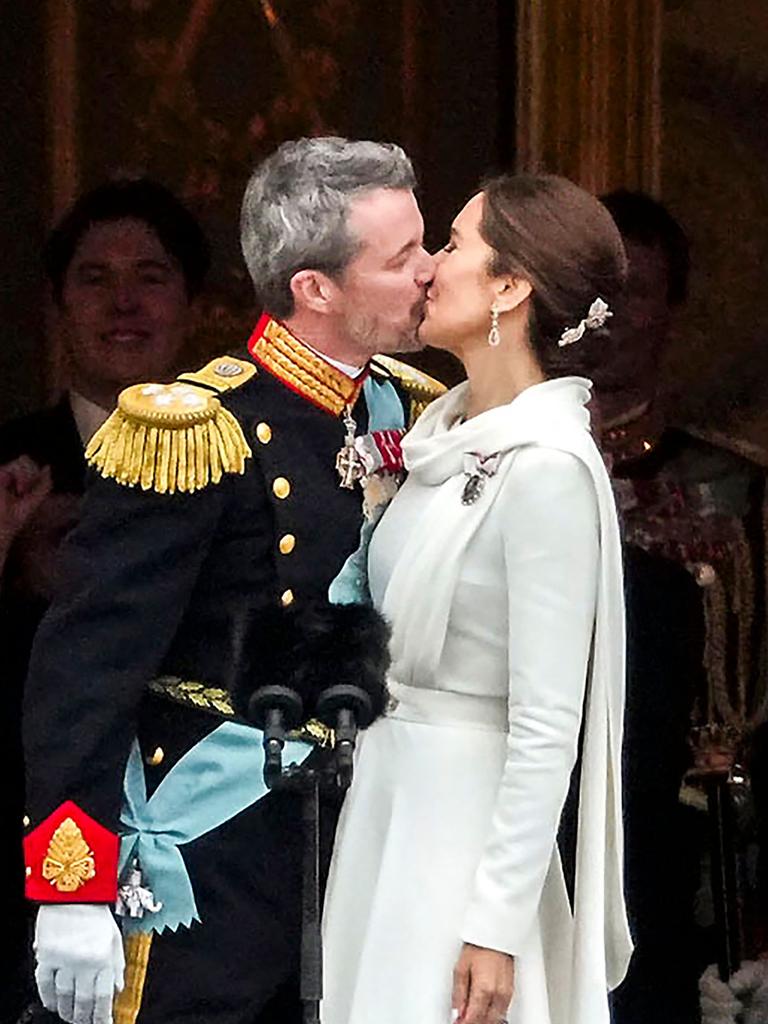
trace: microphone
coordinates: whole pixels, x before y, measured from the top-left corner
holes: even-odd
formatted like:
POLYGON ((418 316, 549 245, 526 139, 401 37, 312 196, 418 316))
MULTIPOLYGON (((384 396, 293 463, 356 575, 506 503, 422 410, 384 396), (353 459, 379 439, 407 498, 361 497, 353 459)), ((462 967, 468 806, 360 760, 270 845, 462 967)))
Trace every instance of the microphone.
POLYGON ((248 702, 247 713, 249 719, 263 731, 264 765, 264 779, 268 788, 273 788, 279 781, 282 775, 282 753, 286 738, 286 733, 298 726, 303 721, 303 701, 297 691, 284 685, 275 684, 260 687, 253 693, 248 702))
POLYGON ((338 745, 336 784, 349 786, 357 731, 367 726, 384 712, 387 696, 385 680, 389 664, 389 628, 379 613, 367 605, 338 605, 325 601, 312 601, 300 609, 245 609, 235 630, 230 690, 235 710, 264 731, 264 778, 270 788, 276 787, 282 768, 282 752, 287 733, 314 716, 336 731, 338 745), (262 683, 254 691, 252 679, 262 683))
POLYGON ((335 730, 335 748, 337 777, 338 785, 343 789, 348 788, 352 780, 354 750, 358 730, 363 729, 370 725, 376 715, 371 694, 362 687, 354 684, 336 684, 322 691, 318 697, 315 708, 316 718, 335 730))

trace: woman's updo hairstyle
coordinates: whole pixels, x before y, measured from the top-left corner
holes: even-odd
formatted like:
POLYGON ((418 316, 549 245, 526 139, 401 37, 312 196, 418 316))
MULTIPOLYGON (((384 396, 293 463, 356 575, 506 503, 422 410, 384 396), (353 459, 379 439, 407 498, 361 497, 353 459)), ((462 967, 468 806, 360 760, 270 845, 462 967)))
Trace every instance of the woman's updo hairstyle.
POLYGON ((488 273, 493 277, 511 275, 529 281, 533 288, 529 326, 530 343, 543 371, 548 378, 571 374, 587 374, 604 359, 611 319, 602 328, 587 330, 580 341, 562 348, 557 343, 566 329, 577 327, 596 298, 603 298, 614 311, 626 279, 627 259, 622 240, 610 214, 598 199, 568 180, 554 175, 521 175, 495 177, 483 185, 484 200, 480 234, 493 251, 488 273))

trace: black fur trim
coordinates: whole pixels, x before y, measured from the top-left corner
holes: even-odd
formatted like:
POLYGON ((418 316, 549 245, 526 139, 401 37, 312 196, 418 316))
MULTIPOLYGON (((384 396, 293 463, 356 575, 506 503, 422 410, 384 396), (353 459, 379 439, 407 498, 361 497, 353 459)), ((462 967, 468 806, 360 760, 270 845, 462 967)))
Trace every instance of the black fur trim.
POLYGON ((277 608, 244 614, 238 633, 237 651, 231 670, 229 690, 237 713, 245 715, 252 692, 263 686, 279 684, 295 689, 303 699, 306 719, 313 717, 318 697, 326 689, 339 683, 360 686, 371 699, 375 718, 382 714, 386 703, 385 679, 390 662, 388 646, 389 629, 383 617, 371 607, 356 604, 340 605, 316 602, 299 608, 277 608))

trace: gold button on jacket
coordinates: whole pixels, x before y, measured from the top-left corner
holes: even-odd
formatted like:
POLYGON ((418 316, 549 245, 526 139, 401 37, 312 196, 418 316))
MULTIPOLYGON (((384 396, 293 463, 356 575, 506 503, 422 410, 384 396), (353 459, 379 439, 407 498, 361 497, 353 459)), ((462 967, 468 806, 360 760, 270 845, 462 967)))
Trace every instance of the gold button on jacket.
POLYGON ((291 489, 290 481, 283 477, 278 477, 273 482, 272 489, 276 497, 280 499, 286 499, 290 493, 291 489))

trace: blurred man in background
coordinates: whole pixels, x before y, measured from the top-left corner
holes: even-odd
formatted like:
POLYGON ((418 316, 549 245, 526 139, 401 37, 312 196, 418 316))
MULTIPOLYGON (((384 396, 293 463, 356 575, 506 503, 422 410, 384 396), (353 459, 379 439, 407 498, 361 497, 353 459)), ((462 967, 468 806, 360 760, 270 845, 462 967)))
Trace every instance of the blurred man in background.
MULTIPOLYGON (((594 377, 604 451, 611 468, 624 527, 627 595, 628 669, 625 744, 625 799, 628 901, 636 948, 627 979, 613 998, 615 1024, 695 1024, 699 1019, 698 979, 705 966, 717 959, 725 939, 723 922, 716 926, 708 865, 707 791, 711 784, 729 786, 729 772, 742 753, 760 702, 765 635, 763 507, 766 475, 751 449, 737 440, 677 425, 659 398, 662 368, 676 310, 686 298, 690 247, 682 228, 662 204, 642 193, 618 191, 602 198, 622 233, 629 259, 629 275, 624 307, 617 312, 594 377)), ((738 855, 739 839, 734 831, 721 836, 732 864, 738 855)), ((720 906, 735 908, 737 895, 732 886, 720 906)))

